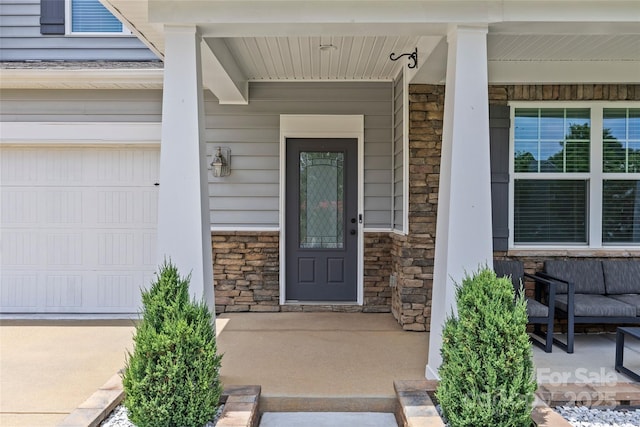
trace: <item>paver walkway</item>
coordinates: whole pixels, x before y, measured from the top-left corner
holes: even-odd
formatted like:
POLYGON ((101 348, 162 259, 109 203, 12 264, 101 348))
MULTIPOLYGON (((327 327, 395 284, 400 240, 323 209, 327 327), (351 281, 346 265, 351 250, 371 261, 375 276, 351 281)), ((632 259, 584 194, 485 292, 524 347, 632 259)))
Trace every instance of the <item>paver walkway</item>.
POLYGON ((397 423, 393 414, 386 413, 340 412, 282 412, 278 413, 263 413, 259 427, 351 427, 355 426, 362 427, 398 427, 397 423))

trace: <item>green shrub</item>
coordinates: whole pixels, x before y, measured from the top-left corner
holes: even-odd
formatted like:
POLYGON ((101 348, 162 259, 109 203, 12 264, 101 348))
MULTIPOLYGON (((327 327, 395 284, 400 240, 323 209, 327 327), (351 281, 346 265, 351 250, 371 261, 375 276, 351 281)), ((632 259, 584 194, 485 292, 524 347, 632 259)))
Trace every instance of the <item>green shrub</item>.
POLYGON ((142 319, 136 329, 133 354, 129 353, 123 376, 125 395, 124 403, 131 421, 139 427, 202 426, 212 419, 218 407, 222 388, 219 379, 221 356, 217 355, 216 340, 211 313, 205 303, 189 301, 189 278, 181 278, 173 265, 165 263, 161 268, 157 280, 148 291, 142 293, 143 306, 142 319))
POLYGON ((436 396, 451 427, 470 426, 529 427, 536 383, 534 377, 531 347, 526 330, 527 319, 526 302, 522 297, 515 299, 511 280, 504 278, 497 278, 494 272, 484 268, 471 278, 467 276, 456 290, 457 316, 450 316, 443 327, 442 363, 439 372, 441 379, 436 396))

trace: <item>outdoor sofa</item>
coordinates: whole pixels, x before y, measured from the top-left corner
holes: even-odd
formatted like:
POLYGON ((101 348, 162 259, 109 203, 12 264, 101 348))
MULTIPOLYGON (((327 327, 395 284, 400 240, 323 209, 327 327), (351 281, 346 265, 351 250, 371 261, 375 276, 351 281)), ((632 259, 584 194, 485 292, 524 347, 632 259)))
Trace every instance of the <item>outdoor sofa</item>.
POLYGON ((605 324, 631 324, 640 323, 640 260, 549 260, 544 262, 544 271, 536 274, 534 280, 552 281, 557 283, 555 298, 555 308, 558 318, 567 318, 567 342, 563 343, 556 339, 553 341, 568 353, 574 353, 574 327, 576 323, 605 324))

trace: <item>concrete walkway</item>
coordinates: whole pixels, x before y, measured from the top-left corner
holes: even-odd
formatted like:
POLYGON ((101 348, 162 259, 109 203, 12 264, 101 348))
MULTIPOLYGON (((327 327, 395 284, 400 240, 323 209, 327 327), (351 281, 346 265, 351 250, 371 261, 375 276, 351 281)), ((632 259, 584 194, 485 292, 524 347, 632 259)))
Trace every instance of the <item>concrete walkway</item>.
POLYGON ((55 426, 60 422, 74 409, 124 366, 126 349, 131 347, 134 328, 131 321, 115 322, 25 322, 3 321, 0 327, 0 427, 24 427, 55 426))

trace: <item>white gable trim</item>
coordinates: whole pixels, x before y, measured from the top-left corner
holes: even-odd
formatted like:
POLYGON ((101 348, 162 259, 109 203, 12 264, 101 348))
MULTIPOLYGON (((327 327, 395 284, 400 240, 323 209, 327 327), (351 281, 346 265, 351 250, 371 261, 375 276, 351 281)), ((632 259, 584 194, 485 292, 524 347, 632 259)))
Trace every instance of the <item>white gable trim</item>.
POLYGON ((358 213, 362 220, 358 225, 358 252, 357 257, 358 261, 357 272, 357 304, 362 306, 364 299, 364 281, 363 270, 364 250, 363 246, 364 242, 364 121, 364 115, 280 115, 280 182, 279 201, 280 207, 279 211, 280 237, 280 305, 286 304, 285 292, 286 271, 285 262, 285 213, 286 167, 286 138, 355 138, 358 142, 358 213))

